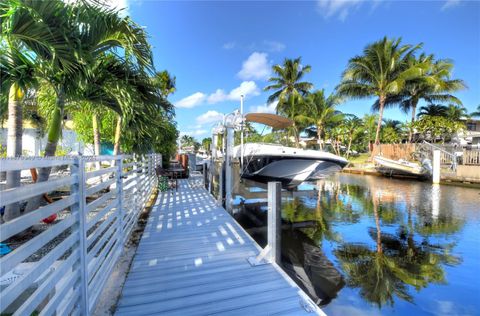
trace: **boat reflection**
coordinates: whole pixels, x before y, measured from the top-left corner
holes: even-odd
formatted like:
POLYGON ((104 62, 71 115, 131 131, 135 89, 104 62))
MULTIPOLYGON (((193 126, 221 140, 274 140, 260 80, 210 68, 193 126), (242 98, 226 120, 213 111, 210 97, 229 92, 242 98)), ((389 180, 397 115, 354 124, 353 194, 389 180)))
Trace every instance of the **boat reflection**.
MULTIPOLYGON (((448 285, 446 267, 456 267, 464 262, 455 249, 466 222, 462 214, 456 213, 458 202, 454 191, 423 183, 412 183, 381 178, 338 175, 338 176, 308 184, 296 191, 282 192, 282 261, 285 271, 320 305, 329 304, 345 288, 358 293, 365 303, 374 304, 383 311, 386 306, 392 307, 400 301, 414 303, 417 295, 432 284, 448 285)), ((266 200, 261 200, 262 190, 251 190, 243 184, 241 191, 247 200, 250 191, 256 199, 255 203, 243 205, 243 210, 235 215, 240 222, 263 247, 266 243, 266 200)), ((463 197, 478 196, 478 191, 462 191, 463 197)))

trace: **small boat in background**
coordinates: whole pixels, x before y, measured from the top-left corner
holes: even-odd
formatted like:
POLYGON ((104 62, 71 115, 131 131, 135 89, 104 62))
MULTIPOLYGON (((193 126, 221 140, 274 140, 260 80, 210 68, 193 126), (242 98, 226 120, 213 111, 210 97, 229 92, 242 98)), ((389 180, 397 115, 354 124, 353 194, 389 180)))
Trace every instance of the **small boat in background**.
POLYGON ((430 160, 426 159, 423 160, 421 165, 401 159, 399 160, 394 160, 379 156, 374 157, 375 166, 376 170, 384 175, 392 177, 405 177, 422 179, 426 179, 431 177, 432 173, 432 168, 430 160))

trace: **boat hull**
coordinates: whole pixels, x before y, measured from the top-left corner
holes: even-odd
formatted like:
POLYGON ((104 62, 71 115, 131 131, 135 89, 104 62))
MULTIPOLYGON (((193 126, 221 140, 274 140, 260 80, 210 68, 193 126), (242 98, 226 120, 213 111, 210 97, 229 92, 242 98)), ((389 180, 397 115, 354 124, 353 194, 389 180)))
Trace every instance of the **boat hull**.
POLYGON ((421 166, 412 163, 393 160, 381 157, 373 157, 376 164, 376 170, 382 174, 386 176, 395 177, 404 177, 422 179, 426 179, 430 177, 430 173, 426 169, 421 166))
MULTIPOLYGON (((241 174, 243 178, 251 179, 258 182, 265 183, 271 181, 281 181, 284 187, 294 187, 305 181, 323 178, 342 169, 348 162, 346 159, 326 152, 302 149, 270 144, 252 143, 244 145, 243 152, 244 162, 244 166, 241 174)), ((240 145, 234 148, 234 158, 240 158, 242 153, 240 145)))

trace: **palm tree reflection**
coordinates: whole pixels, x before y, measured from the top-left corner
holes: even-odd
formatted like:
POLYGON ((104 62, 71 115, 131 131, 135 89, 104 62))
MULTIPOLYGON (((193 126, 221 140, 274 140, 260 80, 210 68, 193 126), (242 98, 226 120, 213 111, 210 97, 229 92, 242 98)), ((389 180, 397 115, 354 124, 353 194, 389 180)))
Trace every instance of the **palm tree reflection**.
POLYGON ((448 253, 454 244, 442 245, 430 244, 426 236, 420 241, 415 240, 414 231, 410 215, 407 225, 401 224, 395 234, 384 233, 381 229, 380 222, 384 207, 379 205, 380 191, 374 190, 372 195, 371 202, 376 228, 369 228, 369 235, 375 242, 375 247, 360 243, 343 243, 333 252, 339 260, 342 268, 346 275, 348 286, 360 289, 360 295, 368 301, 374 303, 379 307, 386 304, 393 305, 395 296, 409 302, 413 302, 413 297, 410 293, 410 288, 414 287, 418 291, 432 283, 442 284, 446 282, 445 275, 442 264, 454 265, 460 263, 460 259, 448 253))

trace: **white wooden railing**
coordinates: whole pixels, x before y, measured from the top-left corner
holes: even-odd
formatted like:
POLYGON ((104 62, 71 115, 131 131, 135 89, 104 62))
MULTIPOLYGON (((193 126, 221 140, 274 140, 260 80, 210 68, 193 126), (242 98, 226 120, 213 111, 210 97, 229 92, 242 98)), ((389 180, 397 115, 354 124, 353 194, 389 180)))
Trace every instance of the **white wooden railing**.
POLYGON ((0 275, 1 279, 0 300, 0 313, 19 315, 29 315, 35 312, 41 315, 89 315, 94 308, 109 276, 120 255, 132 229, 136 223, 140 212, 145 206, 156 184, 155 167, 161 163, 161 155, 151 154, 142 157, 124 156, 67 157, 63 158, 32 158, 4 159, 0 160, 0 172, 27 170, 33 168, 53 168, 49 181, 37 183, 28 180, 20 187, 12 189, 1 189, 0 194, 0 206, 26 202, 30 198, 44 193, 55 192, 52 196, 55 201, 14 219, 0 224, 0 241, 10 246, 14 250, 0 258, 0 275), (53 214, 58 214, 54 223, 44 225, 41 220, 53 214), (102 163, 100 169, 95 168, 98 162, 102 163))

